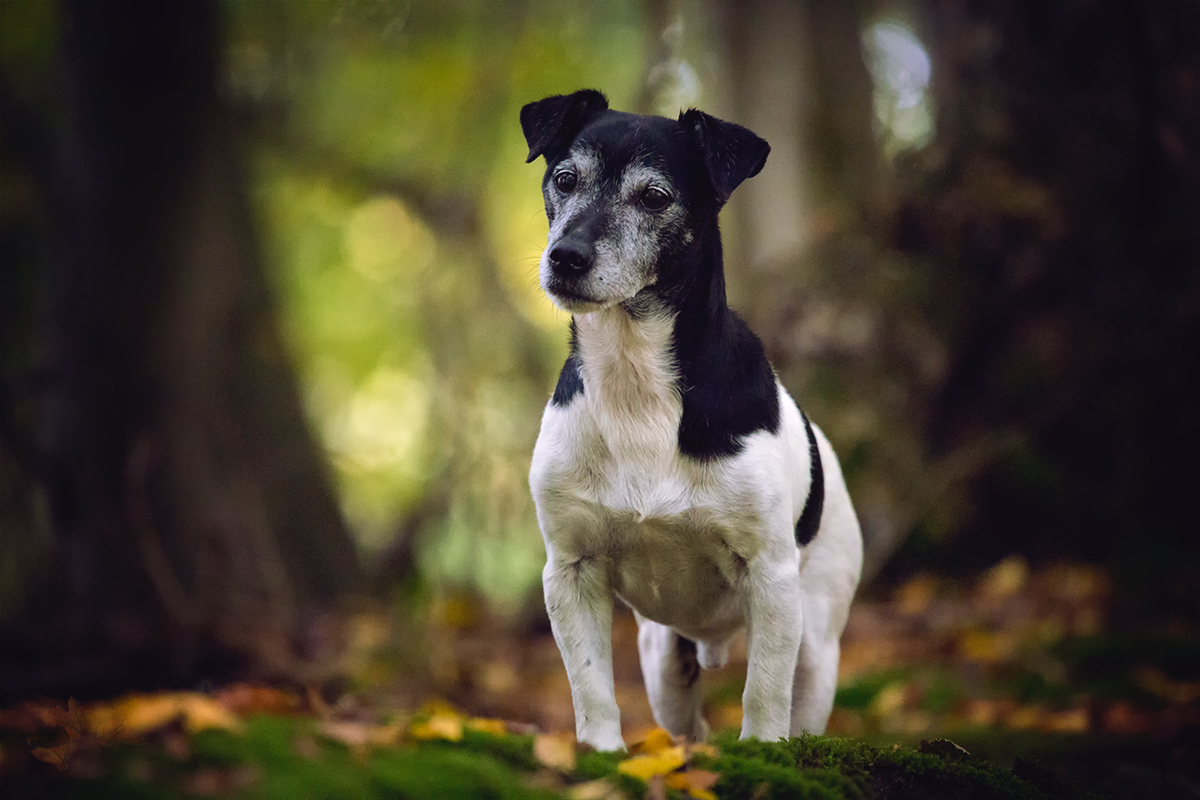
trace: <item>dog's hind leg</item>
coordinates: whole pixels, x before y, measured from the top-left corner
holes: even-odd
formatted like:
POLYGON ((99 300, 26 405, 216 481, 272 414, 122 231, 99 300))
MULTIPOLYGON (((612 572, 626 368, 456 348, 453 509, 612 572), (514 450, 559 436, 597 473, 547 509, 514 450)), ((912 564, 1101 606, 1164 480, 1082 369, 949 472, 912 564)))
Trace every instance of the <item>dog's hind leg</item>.
POLYGON ((684 735, 695 741, 704 742, 710 729, 702 717, 699 688, 700 666, 695 642, 681 636, 666 626, 645 618, 634 612, 639 626, 638 644, 643 676, 649 700, 656 722, 675 736, 684 735))
POLYGON ((838 631, 830 631, 829 601, 808 596, 806 602, 803 633, 794 677, 790 726, 790 736, 798 736, 804 733, 824 734, 833 705, 837 683, 840 648, 838 631))

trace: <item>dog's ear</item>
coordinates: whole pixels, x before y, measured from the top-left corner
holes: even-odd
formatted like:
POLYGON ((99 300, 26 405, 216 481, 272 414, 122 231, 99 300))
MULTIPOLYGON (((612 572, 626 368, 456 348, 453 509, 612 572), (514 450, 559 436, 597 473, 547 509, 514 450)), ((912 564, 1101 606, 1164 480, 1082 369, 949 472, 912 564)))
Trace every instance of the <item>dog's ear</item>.
POLYGON ((609 108, 606 97, 599 91, 587 89, 568 95, 555 95, 525 105, 520 111, 520 120, 529 149, 527 164, 542 155, 552 158, 566 148, 582 128, 597 114, 609 108))
POLYGON ((745 127, 718 119, 696 109, 692 109, 680 114, 679 121, 688 130, 704 156, 706 167, 719 204, 727 201, 733 190, 745 180, 757 174, 763 167, 770 150, 768 143, 745 127))

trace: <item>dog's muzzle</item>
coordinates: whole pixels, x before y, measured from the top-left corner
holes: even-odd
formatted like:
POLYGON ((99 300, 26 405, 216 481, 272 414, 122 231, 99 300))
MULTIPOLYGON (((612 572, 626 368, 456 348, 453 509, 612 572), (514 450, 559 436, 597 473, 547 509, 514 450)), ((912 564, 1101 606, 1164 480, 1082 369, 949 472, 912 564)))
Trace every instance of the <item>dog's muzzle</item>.
POLYGON ((573 241, 568 237, 555 245, 551 250, 549 256, 549 262, 552 272, 556 278, 565 281, 572 281, 585 275, 591 268, 593 261, 592 248, 578 241, 573 241))

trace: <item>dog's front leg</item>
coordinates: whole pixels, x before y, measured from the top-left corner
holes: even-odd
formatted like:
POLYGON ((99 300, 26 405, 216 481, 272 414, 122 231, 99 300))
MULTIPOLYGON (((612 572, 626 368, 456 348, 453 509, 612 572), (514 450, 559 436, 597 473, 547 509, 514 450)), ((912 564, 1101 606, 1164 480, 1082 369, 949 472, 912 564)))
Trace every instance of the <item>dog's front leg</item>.
POLYGON ((749 597, 747 617, 748 661, 747 679, 743 697, 743 714, 742 739, 753 737, 765 741, 773 741, 789 735, 793 683, 802 629, 802 614, 798 562, 798 556, 781 558, 761 553, 748 563, 749 597))
POLYGON ((582 558, 572 561, 561 560, 550 552, 543 574, 545 600, 554 636, 563 658, 570 684, 575 715, 577 740, 601 751, 624 750, 618 707, 616 703, 612 665, 612 624, 613 594, 602 566, 593 558, 582 558))

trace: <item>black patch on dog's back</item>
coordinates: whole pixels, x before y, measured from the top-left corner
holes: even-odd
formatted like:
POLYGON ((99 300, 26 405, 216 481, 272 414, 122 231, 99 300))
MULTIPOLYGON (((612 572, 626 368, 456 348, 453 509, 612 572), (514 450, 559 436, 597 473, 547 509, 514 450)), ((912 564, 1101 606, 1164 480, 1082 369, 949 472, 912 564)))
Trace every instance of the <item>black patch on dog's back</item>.
POLYGON ((810 490, 800 517, 795 525, 795 537, 798 546, 807 546, 815 537, 819 528, 823 511, 824 493, 824 474, 818 446, 810 421, 801 409, 801 415, 804 422, 810 453, 810 490))
POLYGON ((760 430, 778 433, 780 420, 779 401, 775 378, 760 341, 741 318, 726 310, 716 332, 712 321, 702 330, 689 330, 687 315, 681 315, 677 320, 675 335, 679 362, 682 414, 679 430, 679 448, 683 455, 700 460, 708 460, 740 454, 746 436, 760 430), (694 349, 686 345, 687 339, 703 338, 705 345, 694 349))

